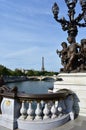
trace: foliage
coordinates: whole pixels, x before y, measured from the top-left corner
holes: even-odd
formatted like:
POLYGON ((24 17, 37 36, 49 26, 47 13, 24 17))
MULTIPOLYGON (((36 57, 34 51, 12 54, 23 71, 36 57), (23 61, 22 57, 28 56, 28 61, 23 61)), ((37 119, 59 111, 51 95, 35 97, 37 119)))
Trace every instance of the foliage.
POLYGON ((14 74, 14 76, 21 76, 25 74, 20 70, 18 69, 15 69, 14 74))
POLYGON ((45 76, 51 76, 59 74, 57 72, 53 72, 43 71, 29 70, 28 71, 27 75, 30 76, 42 76, 40 75, 45 76))
POLYGON ((51 76, 56 75, 59 73, 57 72, 53 72, 43 71, 31 70, 27 70, 27 72, 24 71, 26 70, 23 71, 19 69, 15 69, 14 71, 5 67, 6 66, 0 65, 0 75, 7 76, 26 76, 24 75, 31 76, 42 76, 40 75, 45 76, 51 76))
POLYGON ((12 70, 9 69, 2 65, 0 65, 0 75, 5 75, 3 76, 8 75, 12 75, 12 70))

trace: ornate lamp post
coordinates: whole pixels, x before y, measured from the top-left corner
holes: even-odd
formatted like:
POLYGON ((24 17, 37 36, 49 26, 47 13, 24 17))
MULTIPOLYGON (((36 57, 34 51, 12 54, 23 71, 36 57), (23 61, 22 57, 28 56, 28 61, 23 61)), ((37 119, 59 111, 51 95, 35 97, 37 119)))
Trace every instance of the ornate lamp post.
POLYGON ((66 20, 64 16, 63 18, 58 18, 59 8, 57 4, 58 3, 54 3, 53 8, 52 6, 52 10, 55 20, 61 24, 63 31, 67 31, 69 37, 70 36, 74 38, 76 38, 78 31, 77 27, 86 27, 86 0, 80 0, 80 4, 82 9, 82 13, 81 13, 75 18, 74 19, 75 12, 75 8, 78 0, 65 0, 65 2, 68 8, 68 12, 69 20, 66 20), (84 21, 82 24, 81 21, 83 18, 84 20, 84 21))
POLYGON ((64 42, 61 44, 63 49, 60 51, 57 50, 57 55, 58 53, 61 58, 61 62, 64 67, 64 68, 61 69, 62 71, 67 72, 75 72, 73 71, 77 72, 85 70, 86 72, 86 39, 81 39, 81 44, 77 44, 76 42, 76 38, 78 31, 78 27, 86 27, 86 0, 80 0, 80 4, 82 9, 82 12, 77 15, 79 16, 75 17, 75 8, 78 1, 79 0, 64 0, 68 8, 68 14, 69 20, 65 19, 65 17, 61 18, 58 17, 59 12, 59 8, 57 4, 58 3, 54 3, 53 8, 52 6, 52 10, 55 20, 61 24, 63 31, 67 31, 68 35, 68 38, 67 39, 70 44, 71 45, 66 45, 68 44, 64 42))

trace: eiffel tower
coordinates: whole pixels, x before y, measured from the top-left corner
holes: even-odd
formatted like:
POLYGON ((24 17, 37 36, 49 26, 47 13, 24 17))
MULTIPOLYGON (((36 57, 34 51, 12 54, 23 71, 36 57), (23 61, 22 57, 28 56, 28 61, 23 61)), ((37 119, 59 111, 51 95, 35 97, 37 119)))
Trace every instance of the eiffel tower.
POLYGON ((45 71, 44 64, 44 57, 42 57, 42 66, 41 71, 45 71))

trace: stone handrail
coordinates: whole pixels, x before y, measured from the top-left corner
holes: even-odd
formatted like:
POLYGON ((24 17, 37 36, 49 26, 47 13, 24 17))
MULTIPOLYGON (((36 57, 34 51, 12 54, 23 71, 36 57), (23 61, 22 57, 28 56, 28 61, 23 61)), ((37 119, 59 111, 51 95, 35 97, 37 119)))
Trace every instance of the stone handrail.
POLYGON ((7 90, 1 91, 0 92, 0 96, 3 97, 11 98, 14 99, 12 98, 16 99, 15 98, 23 100, 54 100, 58 99, 58 100, 66 98, 67 96, 73 94, 72 91, 71 91, 67 89, 63 89, 59 91, 58 91, 55 93, 40 94, 33 94, 21 93, 23 92, 20 93, 16 91, 10 91, 12 90, 8 88, 8 90, 6 86, 6 89, 7 90))
POLYGON ((57 100, 64 99, 69 95, 73 93, 69 92, 62 91, 62 92, 51 93, 45 94, 28 94, 22 93, 18 93, 17 96, 20 100, 34 100, 38 101, 42 100, 46 101, 51 100, 57 100))

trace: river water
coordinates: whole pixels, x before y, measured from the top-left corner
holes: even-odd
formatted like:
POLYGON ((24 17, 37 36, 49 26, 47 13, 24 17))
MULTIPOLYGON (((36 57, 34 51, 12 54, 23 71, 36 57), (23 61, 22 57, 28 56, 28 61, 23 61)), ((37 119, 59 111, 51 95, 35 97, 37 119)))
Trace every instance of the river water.
POLYGON ((6 85, 11 88, 15 86, 19 87, 18 88, 19 93, 20 92, 24 92, 30 94, 39 94, 48 93, 48 89, 53 87, 54 81, 25 81, 21 82, 9 83, 6 85))

